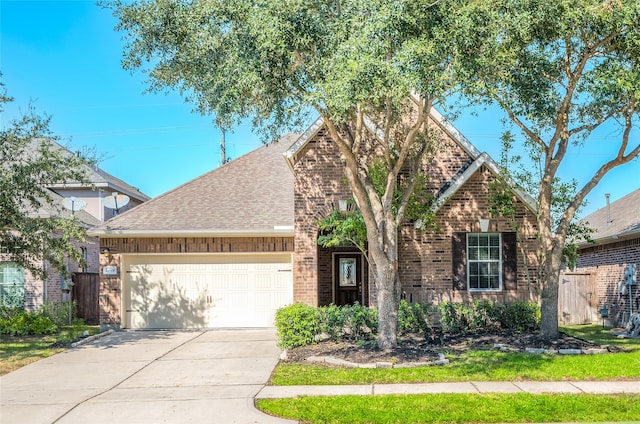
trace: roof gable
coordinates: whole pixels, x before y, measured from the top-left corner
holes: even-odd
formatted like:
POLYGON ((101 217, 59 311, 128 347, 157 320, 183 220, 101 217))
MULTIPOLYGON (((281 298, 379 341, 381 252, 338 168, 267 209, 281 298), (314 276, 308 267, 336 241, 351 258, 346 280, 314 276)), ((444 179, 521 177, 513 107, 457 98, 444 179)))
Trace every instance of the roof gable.
MULTIPOLYGON (((447 184, 447 188, 438 193, 436 201, 436 210, 440 208, 446 201, 453 194, 483 165, 487 165, 496 175, 500 175, 501 171, 500 166, 485 152, 482 153, 436 109, 432 107, 430 110, 430 118, 446 135, 472 158, 473 162, 460 174, 456 176, 447 184)), ((284 154, 288 162, 292 170, 297 155, 319 132, 324 126, 324 122, 323 118, 318 118, 291 146, 284 154)), ((537 210, 536 201, 513 181, 507 181, 514 193, 529 209, 533 211, 537 210)), ((374 134, 377 132, 372 123, 368 123, 367 128, 374 134)))
MULTIPOLYGON (((90 186, 94 186, 98 188, 106 188, 114 191, 118 191, 142 202, 149 200, 149 196, 143 193, 137 188, 112 175, 98 167, 85 166, 87 183, 71 182, 64 182, 51 184, 48 188, 84 188, 90 186)), ((75 155, 66 148, 53 140, 49 140, 55 148, 63 150, 65 155, 75 155)), ((34 139, 33 142, 38 143, 40 139, 34 139)))
MULTIPOLYGON (((500 175, 501 169, 499 165, 484 151, 458 176, 452 180, 446 190, 437 196, 435 206, 436 211, 446 203, 447 199, 454 195, 483 165, 487 166, 495 175, 500 175)), ((530 210, 534 211, 537 209, 535 200, 527 193, 521 189, 512 181, 507 181, 511 189, 518 199, 524 203, 530 210)))

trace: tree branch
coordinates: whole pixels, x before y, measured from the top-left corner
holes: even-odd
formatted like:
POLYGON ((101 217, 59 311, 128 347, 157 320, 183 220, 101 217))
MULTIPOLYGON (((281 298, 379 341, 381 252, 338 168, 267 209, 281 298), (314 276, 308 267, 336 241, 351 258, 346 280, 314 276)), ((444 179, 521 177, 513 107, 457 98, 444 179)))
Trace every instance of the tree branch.
POLYGON ((493 94, 492 96, 500 106, 506 112, 509 117, 531 140, 542 148, 546 152, 548 149, 548 147, 542 139, 525 125, 512 110, 502 99, 499 95, 493 94))
POLYGON ((600 167, 593 176, 578 192, 572 201, 565 210, 556 230, 556 234, 566 235, 570 224, 577 210, 582 204, 585 198, 591 191, 611 169, 629 162, 640 155, 640 142, 629 154, 625 155, 627 148, 630 134, 633 128, 633 116, 636 112, 637 106, 637 100, 634 96, 624 113, 625 117, 625 126, 622 137, 621 145, 615 158, 609 161, 600 167))

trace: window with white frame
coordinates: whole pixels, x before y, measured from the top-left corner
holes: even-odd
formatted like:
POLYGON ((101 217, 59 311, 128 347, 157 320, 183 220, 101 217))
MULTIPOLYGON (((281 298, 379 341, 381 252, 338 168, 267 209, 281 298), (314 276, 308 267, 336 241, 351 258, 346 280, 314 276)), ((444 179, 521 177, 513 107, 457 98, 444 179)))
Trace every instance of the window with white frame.
POLYGON ((467 265, 468 289, 474 291, 498 291, 502 289, 501 275, 502 271, 501 233, 469 233, 467 236, 467 265))

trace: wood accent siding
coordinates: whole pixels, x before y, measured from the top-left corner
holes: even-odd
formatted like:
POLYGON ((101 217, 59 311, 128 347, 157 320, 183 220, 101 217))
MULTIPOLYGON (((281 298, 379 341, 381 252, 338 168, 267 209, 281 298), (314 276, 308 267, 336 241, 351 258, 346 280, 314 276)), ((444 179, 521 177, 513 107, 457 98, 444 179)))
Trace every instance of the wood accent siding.
POLYGON ((115 238, 101 239, 100 244, 101 249, 106 248, 110 249, 111 254, 118 253, 126 254, 131 253, 147 254, 152 253, 260 253, 293 252, 293 237, 232 237, 228 238, 222 237, 209 237, 205 238, 193 237, 175 237, 171 238, 115 238))

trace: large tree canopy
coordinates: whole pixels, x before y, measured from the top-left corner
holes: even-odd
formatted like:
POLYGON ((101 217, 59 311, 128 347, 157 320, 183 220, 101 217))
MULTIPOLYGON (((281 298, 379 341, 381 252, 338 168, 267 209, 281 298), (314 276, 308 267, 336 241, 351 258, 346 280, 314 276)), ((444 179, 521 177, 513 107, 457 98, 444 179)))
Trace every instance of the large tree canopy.
POLYGON ((381 324, 379 343, 384 348, 395 344, 396 318, 399 289, 396 235, 422 177, 420 165, 431 150, 427 121, 432 104, 445 101, 453 86, 474 101, 498 104, 525 138, 541 170, 535 184, 538 195, 539 263, 538 279, 542 284, 543 333, 550 337, 557 335, 557 285, 562 256, 575 214, 585 197, 610 169, 633 160, 640 151, 631 129, 638 123, 639 65, 640 50, 638 1, 628 0, 471 0, 467 1, 375 0, 199 0, 142 0, 134 3, 117 1, 109 3, 128 39, 123 66, 148 72, 150 90, 178 89, 202 113, 214 115, 218 125, 227 128, 250 116, 268 141, 305 122, 309 114, 319 114, 340 151, 349 184, 366 227, 368 257, 374 273, 381 324), (588 135, 608 121, 620 126, 619 151, 604 163, 587 183, 570 192, 558 180, 558 170, 573 146, 590 141, 588 135))
MULTIPOLYGON (((85 240, 86 232, 75 217, 62 210, 62 205, 47 188, 54 183, 84 181, 88 162, 82 157, 70 154, 52 142, 57 139, 49 131, 49 119, 41 117, 30 107, 28 112, 0 129, 0 258, 13 262, 40 278, 46 277, 47 271, 45 264, 56 271, 67 272, 66 259, 71 258, 80 263, 83 258, 73 242, 85 240)), ((4 112, 3 105, 12 100, 5 93, 4 89, 0 84, 0 113, 4 112)))
POLYGON ((445 3, 419 0, 253 0, 143 1, 133 3, 117 1, 109 3, 119 21, 118 28, 126 33, 128 43, 125 49, 124 68, 148 71, 150 90, 177 89, 203 113, 215 115, 218 125, 227 128, 250 116, 267 141, 276 139, 277 135, 308 122, 309 115, 320 115, 340 152, 349 184, 366 226, 368 259, 374 274, 380 319, 378 344, 385 349, 396 344, 397 312, 400 293, 397 250, 398 229, 405 217, 422 174, 420 168, 431 148, 428 118, 432 105, 445 97, 451 85, 447 35, 443 29, 445 3), (374 183, 374 171, 384 170, 383 180, 374 183))
MULTIPOLYGON (((637 128, 639 123, 638 100, 640 96, 640 3, 636 0, 485 0, 471 2, 457 11, 454 43, 458 50, 456 68, 466 94, 476 101, 496 104, 505 111, 512 128, 524 135, 524 146, 533 161, 539 165, 539 172, 521 174, 521 181, 533 186, 530 193, 537 193, 539 241, 538 257, 539 265, 538 279, 541 284, 542 334, 548 337, 556 337, 558 333, 558 284, 563 255, 576 213, 589 193, 611 169, 630 162, 640 154, 637 128), (559 181, 559 171, 573 151, 589 143, 602 142, 590 137, 594 131, 606 124, 610 133, 619 134, 616 141, 608 141, 610 154, 583 185, 579 186, 575 181, 559 181)), ((513 137, 506 137, 508 147, 513 145, 513 137)))

